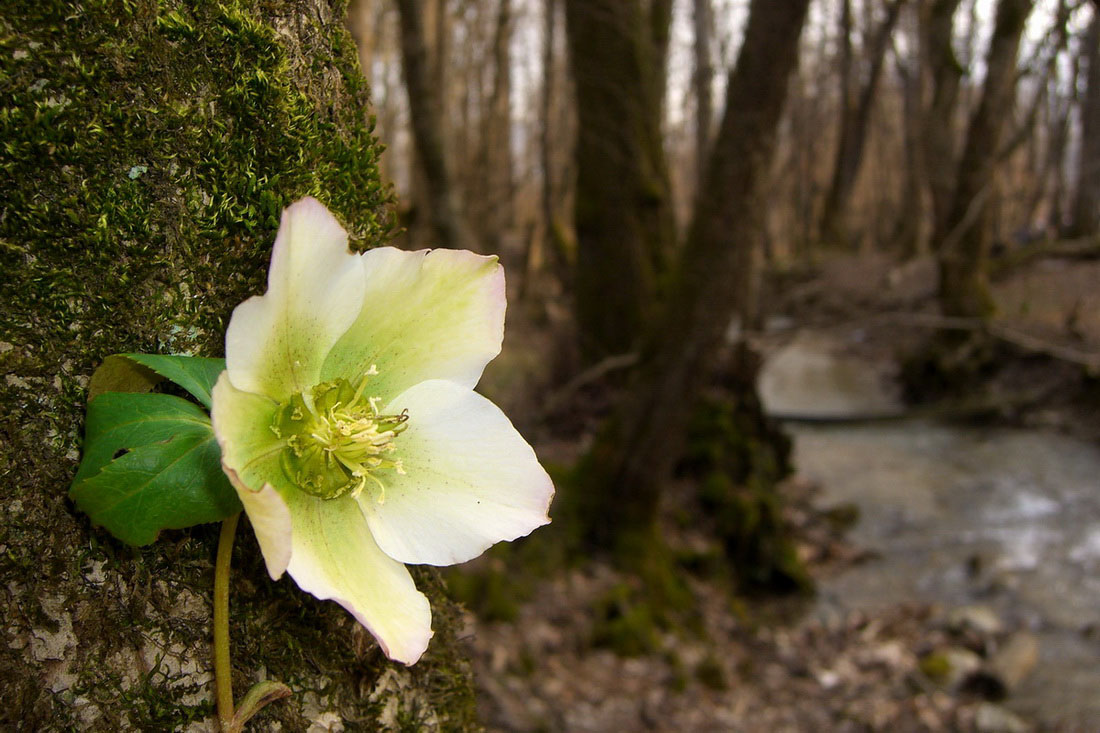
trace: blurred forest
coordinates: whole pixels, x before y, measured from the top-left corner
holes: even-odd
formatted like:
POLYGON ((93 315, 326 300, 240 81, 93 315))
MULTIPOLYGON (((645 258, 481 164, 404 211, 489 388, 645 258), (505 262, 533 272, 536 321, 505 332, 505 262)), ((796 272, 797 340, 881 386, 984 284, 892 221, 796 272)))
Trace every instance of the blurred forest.
MULTIPOLYGON (((1096 714, 1097 677, 1083 681, 1044 639, 1040 655, 1006 595, 994 629, 912 594, 873 617, 849 608, 831 622, 814 615, 813 589, 867 556, 846 531, 868 511, 858 495, 830 505, 816 494, 810 423, 866 424, 874 441, 885 435, 875 424, 915 419, 1038 429, 1095 443, 1100 347, 1100 11, 1085 0, 354 0, 347 19, 371 88, 383 173, 398 193, 401 247, 463 247, 499 255, 508 271, 510 307, 506 349, 482 382, 552 466, 558 488, 551 529, 451 576, 452 589, 477 615, 472 633, 485 721, 496 730, 884 729, 1074 730, 1096 714), (859 399, 830 414, 808 371, 768 372, 809 341, 815 363, 856 365, 859 399), (1068 671, 1045 687, 1019 686, 1038 659, 1068 671), (1010 695, 1016 712, 988 701, 1010 695)), ((876 449, 861 443, 848 475, 861 473, 876 449)), ((981 576, 982 554, 959 564, 981 576)), ((1071 630, 1096 642, 1085 618, 1071 630)), ((903 444, 928 437, 909 426, 903 444)))

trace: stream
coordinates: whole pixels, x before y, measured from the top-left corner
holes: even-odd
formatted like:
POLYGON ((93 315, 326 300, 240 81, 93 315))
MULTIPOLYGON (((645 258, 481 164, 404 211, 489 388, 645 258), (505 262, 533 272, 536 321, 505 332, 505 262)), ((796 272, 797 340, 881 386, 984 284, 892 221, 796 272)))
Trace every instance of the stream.
POLYGON ((1048 431, 955 426, 914 419, 842 422, 843 418, 895 414, 900 406, 880 371, 843 356, 841 345, 819 337, 798 337, 768 360, 760 380, 765 406, 773 415, 839 422, 789 422, 798 472, 821 484, 821 506, 850 502, 860 507, 860 519, 849 537, 875 554, 874 558, 820 583, 815 614, 821 617, 915 601, 934 603, 946 609, 979 603, 995 610, 1008 628, 1028 628, 1040 638, 1040 661, 1005 706, 1041 724, 1100 730, 1100 446, 1048 431))

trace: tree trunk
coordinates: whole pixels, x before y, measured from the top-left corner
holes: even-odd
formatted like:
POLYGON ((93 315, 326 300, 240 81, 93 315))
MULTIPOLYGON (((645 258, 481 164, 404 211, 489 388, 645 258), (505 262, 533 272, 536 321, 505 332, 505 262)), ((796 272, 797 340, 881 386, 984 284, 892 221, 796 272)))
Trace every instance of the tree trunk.
POLYGON ((483 214, 480 223, 482 241, 490 242, 489 251, 501 252, 501 237, 514 226, 513 215, 513 187, 511 141, 511 91, 509 47, 512 35, 511 0, 499 0, 493 35, 493 84, 487 107, 483 111, 484 119, 480 168, 484 176, 484 189, 483 214))
POLYGON ((920 24, 921 32, 921 51, 932 86, 932 99, 923 119, 924 159, 932 201, 933 217, 933 231, 937 230, 946 217, 955 183, 956 162, 955 153, 955 112, 963 70, 955 55, 952 44, 953 16, 961 0, 933 0, 921 8, 920 24))
POLYGON ((540 195, 540 209, 543 229, 540 242, 557 279, 568 290, 572 280, 572 259, 576 249, 570 245, 565 225, 561 220, 561 202, 564 197, 560 181, 563 177, 560 164, 555 158, 555 143, 559 138, 560 108, 564 106, 561 96, 558 67, 560 56, 556 51, 561 6, 559 0, 546 0, 544 10, 542 61, 543 65, 543 83, 540 99, 540 124, 538 150, 541 176, 540 195))
POLYGON ((894 239, 904 259, 913 258, 925 252, 930 228, 927 224, 928 207, 927 178, 923 144, 925 91, 928 85, 927 65, 921 60, 920 8, 917 2, 917 9, 909 15, 910 24, 906 27, 907 46, 911 44, 911 61, 907 62, 899 56, 896 60, 896 65, 902 84, 902 112, 901 126, 903 131, 905 164, 902 200, 906 204, 898 211, 894 239))
POLYGON ((1081 108, 1082 128, 1081 148, 1077 160, 1077 187, 1071 213, 1068 235, 1077 237, 1094 235, 1100 232, 1100 5, 1094 4, 1094 13, 1084 39, 1086 58, 1086 90, 1081 108))
POLYGON ((658 278, 675 237, 669 182, 660 126, 664 76, 664 50, 658 25, 666 0, 658 0, 652 14, 641 0, 566 0, 566 30, 577 97, 579 128, 575 155, 577 164, 575 222, 578 245, 575 288, 579 344, 588 361, 636 349, 642 329, 654 311, 658 278))
POLYGON ((842 63, 847 65, 841 70, 843 82, 842 87, 840 133, 832 179, 825 201, 819 236, 823 243, 842 243, 850 234, 846 219, 849 203, 861 166, 877 89, 890 39, 905 0, 893 0, 887 8, 885 17, 865 49, 867 73, 860 75, 854 73, 851 46, 850 2, 845 0, 842 13, 842 63), (851 78, 853 74, 859 79, 858 88, 852 89, 851 78))
POLYGON ((694 40, 694 61, 693 86, 696 105, 695 132, 695 180, 701 184, 709 151, 711 131, 713 124, 713 96, 712 89, 714 76, 713 49, 714 20, 710 0, 693 0, 694 40))
MULTIPOLYGON (((123 546, 76 511, 65 495, 77 466, 89 375, 106 356, 121 351, 222 355, 226 323, 235 304, 262 291, 281 209, 306 193, 318 196, 345 220, 360 246, 383 243, 391 234, 390 196, 378 177, 378 152, 367 117, 368 92, 343 23, 343 4, 317 1, 201 3, 143 0, 127 3, 46 3, 7 2, 0 65, 2 200, 0 204, 0 367, 7 377, 0 385, 0 468, 6 488, 0 524, 0 575, 4 580, 5 631, 0 650, 0 730, 211 730, 214 722, 210 622, 216 525, 167 532, 145 549, 123 546)), ((455 644, 456 616, 433 572, 416 573, 432 597, 436 634, 426 657, 411 669, 387 662, 369 635, 337 603, 313 599, 288 579, 270 582, 251 529, 244 527, 235 547, 230 621, 237 696, 262 675, 287 682, 295 695, 264 710, 254 728, 304 731, 314 725, 382 728, 387 715, 458 730, 476 728, 470 673, 455 644)))
MULTIPOLYGON (((410 120, 417 156, 424 174, 426 200, 418 203, 418 207, 426 210, 434 237, 433 245, 445 248, 479 250, 476 242, 462 214, 456 188, 445 156, 441 90, 430 82, 430 59, 426 40, 423 15, 424 5, 416 0, 396 0, 400 19, 403 68, 409 103, 410 120)), ((435 73, 442 74, 442 68, 437 64, 435 73)))
POLYGON ((941 222, 933 239, 937 254, 940 274, 939 299, 943 315, 986 319, 994 309, 987 282, 988 256, 993 234, 993 206, 996 166, 1000 157, 1003 134, 1014 110, 1016 78, 1016 61, 1019 44, 1032 4, 1029 0, 999 0, 994 29, 986 59, 986 78, 979 105, 971 119, 962 156, 957 169, 956 186, 946 218, 941 222))
POLYGON ((592 503, 590 516, 599 518, 592 527, 592 538, 598 546, 632 548, 640 535, 648 540, 654 528, 660 494, 683 447, 685 430, 721 347, 728 324, 741 307, 751 279, 759 215, 763 207, 757 195, 771 165, 790 74, 798 62, 798 40, 810 0, 753 0, 738 64, 730 74, 725 112, 711 153, 704 185, 700 191, 675 286, 663 316, 654 329, 633 385, 589 455, 584 479, 592 488, 583 498, 592 503))

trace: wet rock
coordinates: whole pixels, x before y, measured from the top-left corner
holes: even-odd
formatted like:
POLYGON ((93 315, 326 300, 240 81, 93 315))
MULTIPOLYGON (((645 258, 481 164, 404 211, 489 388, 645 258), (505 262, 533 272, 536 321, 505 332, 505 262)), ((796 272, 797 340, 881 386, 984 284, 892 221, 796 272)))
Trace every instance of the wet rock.
POLYGON ((990 699, 1002 699, 1011 693, 1030 673, 1038 661, 1039 655, 1039 643, 1037 637, 1030 633, 1021 631, 1013 635, 992 657, 987 664, 968 678, 964 685, 967 690, 980 694, 990 699))
POLYGON ((974 722, 975 730, 981 733, 1026 733, 1031 730, 1030 726, 1019 717, 1002 706, 988 702, 984 702, 977 709, 974 722))
POLYGON ((998 615, 990 607, 979 605, 971 605, 955 608, 949 613, 947 619, 947 627, 952 631, 959 633, 975 632, 987 636, 994 636, 1003 632, 1003 625, 998 615))
POLYGON ((862 419, 897 415, 904 409, 887 375, 881 367, 849 354, 844 343, 831 336, 803 332, 765 361, 759 376, 759 390, 765 411, 771 416, 818 421, 858 418, 862 419))

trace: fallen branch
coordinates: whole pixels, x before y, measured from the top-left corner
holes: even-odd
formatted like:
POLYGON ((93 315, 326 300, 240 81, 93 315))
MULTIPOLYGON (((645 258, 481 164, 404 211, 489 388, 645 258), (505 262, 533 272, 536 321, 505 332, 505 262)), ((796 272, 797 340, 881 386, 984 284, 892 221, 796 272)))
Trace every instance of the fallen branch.
POLYGON ((1054 343, 997 323, 986 322, 981 319, 938 316, 933 314, 918 314, 892 313, 881 316, 885 321, 906 325, 945 330, 955 330, 985 333, 991 337, 1033 353, 1039 353, 1086 368, 1090 374, 1100 373, 1100 353, 1086 352, 1070 346, 1054 343))
POLYGON ((1093 236, 1074 239, 1049 240, 1011 250, 1001 257, 993 259, 991 263, 991 276, 996 279, 1033 261, 1041 259, 1058 259, 1083 260, 1100 259, 1100 238, 1093 236))

